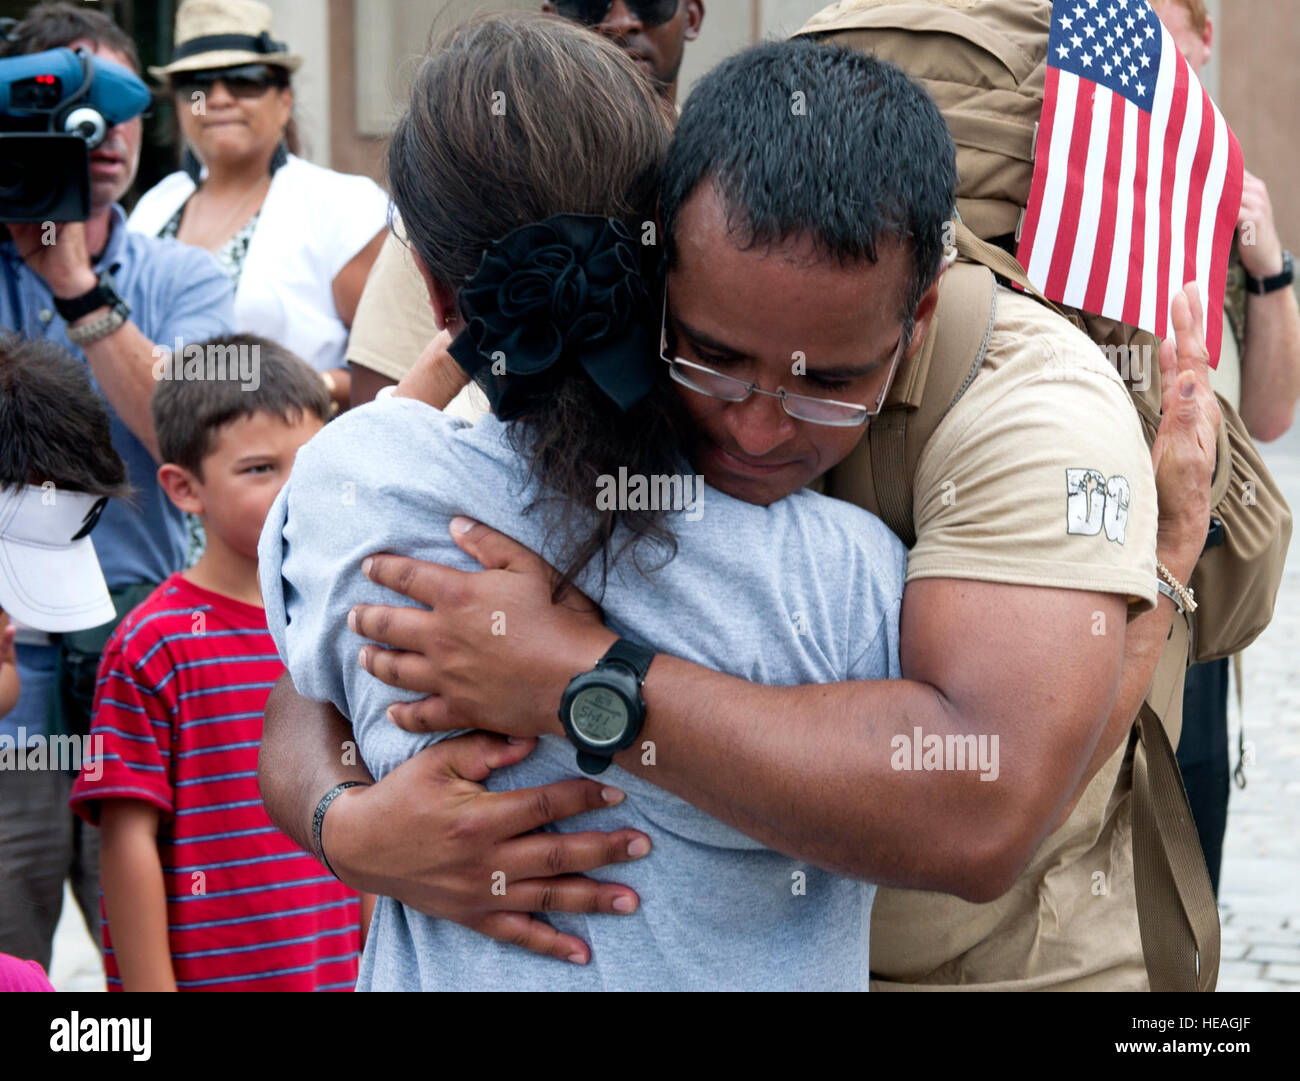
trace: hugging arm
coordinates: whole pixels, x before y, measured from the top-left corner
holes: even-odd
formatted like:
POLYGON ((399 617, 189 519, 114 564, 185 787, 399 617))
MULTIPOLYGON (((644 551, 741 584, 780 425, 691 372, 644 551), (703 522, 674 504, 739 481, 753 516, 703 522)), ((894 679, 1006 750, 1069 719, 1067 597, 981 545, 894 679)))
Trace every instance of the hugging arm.
MULTIPOLYGON (((1174 612, 1167 598, 1126 627, 1126 599, 1118 594, 937 577, 914 579, 903 594, 900 680, 780 688, 755 685, 667 656, 656 657, 644 686, 649 715, 639 746, 623 753, 618 762, 785 854, 876 883, 942 890, 976 902, 1005 893, 1047 833, 1065 818, 1089 781, 1124 740, 1152 678, 1174 612), (924 736, 997 737, 997 772, 895 769, 900 738, 907 746, 919 727, 924 736), (644 743, 654 743, 653 766, 642 762, 644 743)), ((432 609, 363 606, 354 613, 358 632, 393 648, 363 650, 367 670, 384 682, 432 697, 394 705, 392 717, 417 732, 475 725, 522 736, 560 731, 555 711, 569 677, 591 668, 615 638, 589 610, 549 603, 550 572, 536 555, 482 526, 452 537, 487 569, 476 575, 388 555, 373 558, 370 578, 432 609), (530 629, 527 636, 493 636, 489 614, 499 609, 530 629)), ((1205 538, 1218 413, 1206 376, 1204 347, 1194 309, 1180 301, 1173 316, 1180 346, 1161 350, 1165 414, 1152 456, 1160 502, 1156 555, 1185 583, 1205 538)))
MULTIPOLYGON (((1108 595, 964 581, 922 580, 909 584, 902 603, 902 679, 788 687, 756 685, 667 655, 656 656, 643 686, 649 717, 637 744, 615 761, 778 851, 840 873, 876 882, 943 890, 974 900, 989 900, 1004 893, 1074 790, 1112 708, 1123 660, 1123 632, 1101 637, 1089 633, 1093 612, 1103 610, 1112 626, 1124 627, 1124 599, 1108 595), (989 771, 918 771, 895 769, 897 736, 911 740, 916 727, 926 735, 997 735, 1000 754, 989 771)), ((555 709, 569 677, 594 665, 615 637, 592 616, 549 602, 548 579, 537 557, 480 525, 461 543, 495 569, 472 575, 387 555, 373 560, 370 574, 418 595, 422 576, 439 599, 436 610, 361 609, 362 632, 371 613, 387 612, 383 638, 398 646, 424 638, 442 664, 435 699, 395 707, 400 715, 432 729, 483 723, 521 735, 560 731, 555 709), (490 603, 531 629, 525 637, 486 642, 477 633, 483 603, 490 603), (512 672, 508 688, 486 677, 491 670, 512 672)), ((424 679, 420 654, 374 650, 366 663, 375 676, 410 687, 424 679)))
POLYGON ((358 780, 366 786, 347 789, 330 805, 322 832, 322 845, 330 865, 344 882, 360 891, 390 896, 431 916, 455 921, 491 937, 549 956, 585 963, 591 952, 579 938, 559 933, 530 912, 550 911, 620 914, 635 911, 638 895, 626 887, 579 877, 583 871, 636 858, 649 850, 649 839, 637 831, 527 834, 560 818, 616 804, 623 794, 591 781, 577 780, 503 793, 489 793, 480 784, 491 772, 525 758, 535 744, 477 732, 434 744, 375 784, 356 756, 351 724, 334 706, 300 697, 286 673, 268 698, 258 777, 267 810, 275 824, 306 850, 316 852, 311 825, 318 800, 336 784, 358 780), (495 895, 490 888, 494 871, 505 871, 509 898, 495 895))

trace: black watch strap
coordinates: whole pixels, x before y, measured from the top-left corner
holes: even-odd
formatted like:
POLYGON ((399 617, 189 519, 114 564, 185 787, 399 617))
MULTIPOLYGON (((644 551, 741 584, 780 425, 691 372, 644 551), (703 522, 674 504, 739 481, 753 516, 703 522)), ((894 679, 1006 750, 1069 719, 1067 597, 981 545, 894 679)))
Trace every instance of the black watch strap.
POLYGON ((64 299, 55 297, 53 302, 57 312, 66 322, 71 323, 104 306, 115 306, 122 303, 111 275, 107 270, 99 275, 96 285, 89 291, 77 297, 64 299))
POLYGON ((1283 252, 1283 269, 1279 274, 1264 278, 1257 278, 1246 272, 1245 281, 1247 290, 1254 295, 1267 295, 1292 285, 1294 280, 1294 260, 1292 254, 1288 251, 1283 252))
POLYGON ((654 651, 645 648, 623 638, 619 638, 604 655, 597 664, 598 668, 612 662, 620 663, 630 669, 636 677, 639 684, 643 682, 654 656, 654 651))
POLYGON ((580 749, 577 752, 577 765, 586 775, 597 775, 605 771, 612 762, 612 757, 594 754, 580 749))

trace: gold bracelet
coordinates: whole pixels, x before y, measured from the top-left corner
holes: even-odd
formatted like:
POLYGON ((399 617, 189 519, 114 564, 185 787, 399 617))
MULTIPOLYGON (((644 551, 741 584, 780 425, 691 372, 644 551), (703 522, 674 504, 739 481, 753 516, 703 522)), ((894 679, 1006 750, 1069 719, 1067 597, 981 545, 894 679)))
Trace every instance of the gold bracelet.
POLYGON ((322 380, 327 389, 327 392, 330 398, 330 417, 337 415, 340 411, 341 407, 335 396, 338 390, 338 386, 337 381, 331 371, 324 371, 319 373, 322 380))
POLYGON ((1193 591, 1181 583, 1168 569, 1161 561, 1157 560, 1157 569, 1162 579, 1177 595, 1182 602, 1180 608, 1189 613, 1195 612, 1197 607, 1193 591))

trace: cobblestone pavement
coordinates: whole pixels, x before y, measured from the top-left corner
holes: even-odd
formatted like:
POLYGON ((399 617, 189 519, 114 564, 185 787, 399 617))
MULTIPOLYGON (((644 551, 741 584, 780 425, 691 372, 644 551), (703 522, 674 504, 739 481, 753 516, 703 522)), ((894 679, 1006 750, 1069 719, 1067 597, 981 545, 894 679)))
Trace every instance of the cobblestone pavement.
MULTIPOLYGON (((1300 537, 1293 535, 1283 586, 1271 625, 1244 656, 1245 738, 1254 748, 1254 765, 1246 768, 1247 788, 1231 790, 1220 895, 1224 940, 1219 990, 1300 990, 1300 537)), ((1300 428, 1299 424, 1278 442, 1261 446, 1261 452, 1292 508, 1300 507, 1300 428)), ((1230 749, 1236 766, 1239 723, 1234 699, 1230 694, 1230 749)))
MULTIPOLYGON (((1223 925, 1223 959, 1219 984, 1221 991, 1300 990, 1300 530, 1292 542, 1283 588, 1272 624, 1247 653, 1244 661, 1247 740, 1254 745, 1255 765, 1247 767, 1247 788, 1231 792, 1220 901, 1223 925)), ((103 966, 69 892, 55 941, 51 978, 59 990, 103 990, 103 966)), ((1279 442, 1260 448, 1292 508, 1300 507, 1300 428, 1299 424, 1279 442)), ((1233 700, 1231 710, 1230 746, 1235 766, 1239 720, 1233 700)))

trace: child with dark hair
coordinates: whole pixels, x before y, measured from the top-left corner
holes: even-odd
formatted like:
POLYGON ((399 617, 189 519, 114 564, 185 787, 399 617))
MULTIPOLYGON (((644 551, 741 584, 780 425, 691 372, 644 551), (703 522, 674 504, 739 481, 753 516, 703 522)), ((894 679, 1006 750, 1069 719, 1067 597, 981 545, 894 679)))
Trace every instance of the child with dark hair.
POLYGON ((306 363, 269 340, 239 334, 188 347, 163 368, 151 405, 162 458, 158 481, 177 507, 202 519, 208 547, 196 565, 170 577, 122 622, 103 653, 91 732, 103 738, 102 761, 84 769, 70 800, 79 815, 103 828, 101 868, 107 977, 110 990, 351 990, 356 978, 360 925, 359 898, 270 824, 258 792, 256 770, 265 700, 283 670, 267 629, 257 579, 257 542, 263 521, 300 448, 321 428, 329 414, 328 393, 306 363))
POLYGON ((125 467, 111 444, 108 418, 81 365, 57 345, 0 334, 0 719, 16 706, 20 691, 15 649, 18 621, 37 630, 38 634, 85 627, 112 617, 111 603, 88 534, 70 539, 73 533, 83 533, 78 514, 83 508, 97 518, 102 499, 127 493, 125 467), (55 534, 64 518, 71 519, 78 528, 55 534))
MULTIPOLYGON (((45 729, 33 723, 56 690, 56 635, 66 638, 114 618, 116 612, 90 535, 109 498, 129 495, 125 464, 112 445, 109 416, 82 363, 56 343, 0 334, 0 760, 19 746, 43 742, 45 729), (20 679, 20 652, 25 676, 20 679)), ((65 878, 69 878, 93 937, 97 935, 96 875, 86 872, 84 859, 94 840, 65 809, 73 775, 62 770, 17 770, 0 768, 0 911, 0 950, 48 967, 53 934, 62 909, 65 878), (57 843, 33 844, 33 836, 58 837, 57 843)))

